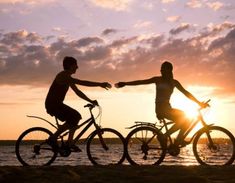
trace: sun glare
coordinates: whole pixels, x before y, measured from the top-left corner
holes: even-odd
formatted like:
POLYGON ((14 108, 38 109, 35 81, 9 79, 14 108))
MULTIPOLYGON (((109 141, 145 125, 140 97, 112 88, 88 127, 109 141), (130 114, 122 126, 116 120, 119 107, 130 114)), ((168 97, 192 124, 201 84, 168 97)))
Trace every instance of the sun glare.
POLYGON ((187 99, 184 99, 180 97, 175 97, 172 101, 172 106, 175 108, 177 108, 184 111, 187 117, 190 119, 197 117, 198 113, 198 108, 197 104, 196 104, 193 102, 187 99))

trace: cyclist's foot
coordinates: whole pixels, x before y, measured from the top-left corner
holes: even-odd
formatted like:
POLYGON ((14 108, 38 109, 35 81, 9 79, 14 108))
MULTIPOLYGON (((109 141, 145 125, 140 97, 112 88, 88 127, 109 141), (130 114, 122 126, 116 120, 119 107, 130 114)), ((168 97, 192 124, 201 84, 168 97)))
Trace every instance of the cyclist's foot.
POLYGON ((53 151, 57 151, 59 148, 57 144, 57 143, 56 139, 55 139, 51 137, 49 137, 46 141, 46 143, 52 147, 53 151))
POLYGON ((79 147, 74 144, 70 146, 71 151, 74 152, 82 152, 82 151, 79 147))

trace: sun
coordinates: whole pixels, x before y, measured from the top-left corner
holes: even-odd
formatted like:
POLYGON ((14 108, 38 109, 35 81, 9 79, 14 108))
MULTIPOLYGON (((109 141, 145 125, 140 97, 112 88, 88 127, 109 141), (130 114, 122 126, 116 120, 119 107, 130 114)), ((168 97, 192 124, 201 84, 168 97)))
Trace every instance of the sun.
POLYGON ((176 97, 174 97, 171 102, 172 103, 172 107, 175 108, 179 109, 185 112, 185 115, 188 117, 186 118, 192 119, 198 116, 198 110, 199 106, 194 102, 184 97, 178 96, 176 97))

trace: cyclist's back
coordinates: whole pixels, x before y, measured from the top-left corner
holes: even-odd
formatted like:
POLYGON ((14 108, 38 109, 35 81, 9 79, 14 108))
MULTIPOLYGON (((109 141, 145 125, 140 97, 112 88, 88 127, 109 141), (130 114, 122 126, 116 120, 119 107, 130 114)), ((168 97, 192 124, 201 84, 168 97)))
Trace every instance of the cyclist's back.
POLYGON ((46 108, 48 113, 53 116, 55 115, 54 113, 56 112, 58 107, 62 105, 67 92, 69 88, 69 84, 68 79, 70 77, 66 71, 61 71, 63 72, 58 73, 51 86, 50 87, 49 91, 46 98, 45 105, 46 108))
POLYGON ((65 71, 61 71, 63 72, 58 73, 51 86, 50 87, 49 91, 46 98, 46 107, 49 106, 50 106, 56 103, 63 103, 63 101, 67 92, 69 88, 68 78, 67 80, 66 78, 70 77, 65 71))

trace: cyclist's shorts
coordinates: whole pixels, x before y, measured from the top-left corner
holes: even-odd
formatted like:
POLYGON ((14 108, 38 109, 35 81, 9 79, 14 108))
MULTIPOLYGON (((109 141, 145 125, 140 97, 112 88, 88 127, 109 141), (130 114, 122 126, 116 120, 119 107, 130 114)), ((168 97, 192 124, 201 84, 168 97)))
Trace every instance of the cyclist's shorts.
POLYGON ((171 105, 167 102, 163 102, 161 103, 156 103, 155 110, 158 120, 159 119, 167 118, 168 117, 170 112, 172 109, 171 105))
POLYGON ((156 103, 156 114, 158 119, 162 119, 165 118, 173 121, 177 123, 178 122, 185 122, 185 116, 184 112, 178 109, 172 108, 170 104, 168 103, 156 103))
POLYGON ((55 116, 57 118, 61 121, 64 121, 69 124, 70 127, 76 126, 81 118, 82 118, 79 112, 72 108, 64 104, 60 104, 53 107, 46 107, 47 109, 47 113, 51 115, 51 116, 55 116))

